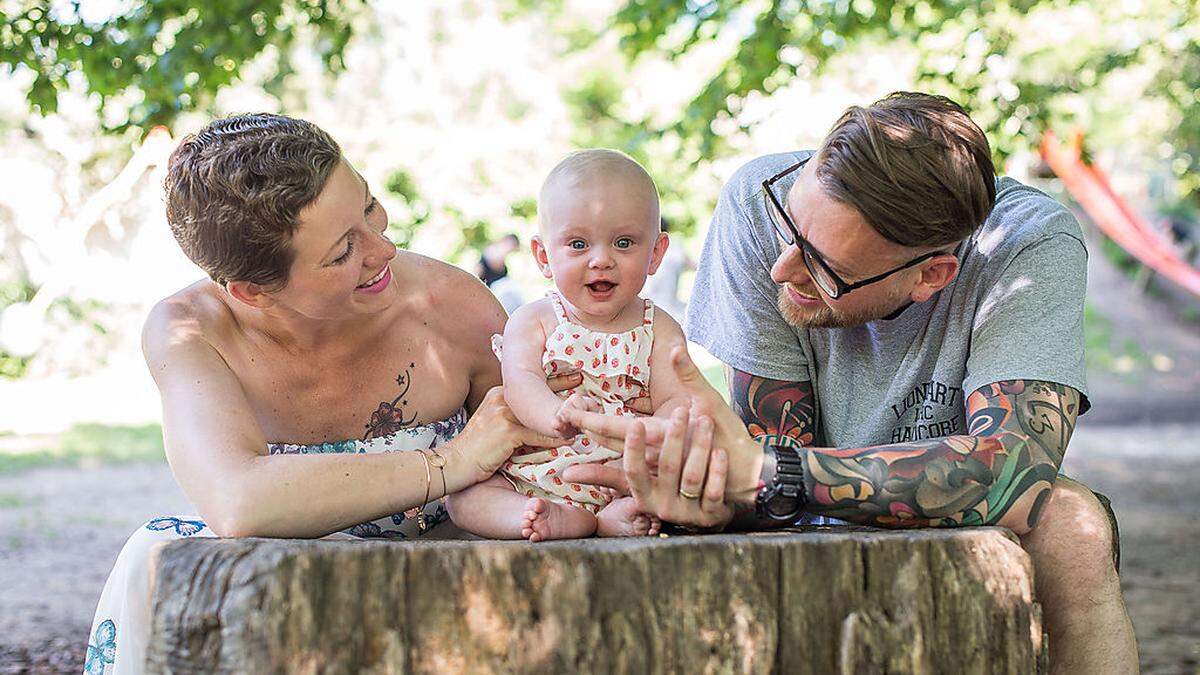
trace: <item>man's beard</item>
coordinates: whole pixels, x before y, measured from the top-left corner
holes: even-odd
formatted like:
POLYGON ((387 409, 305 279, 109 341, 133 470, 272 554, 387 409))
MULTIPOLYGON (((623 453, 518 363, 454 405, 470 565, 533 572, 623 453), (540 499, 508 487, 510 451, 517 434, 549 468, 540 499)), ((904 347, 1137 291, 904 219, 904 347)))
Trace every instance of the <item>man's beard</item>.
POLYGON ((899 307, 883 308, 873 308, 852 313, 837 312, 827 304, 816 310, 803 310, 790 299, 786 286, 780 286, 777 293, 777 304, 781 314, 788 324, 800 328, 841 328, 861 325, 888 316, 899 307))

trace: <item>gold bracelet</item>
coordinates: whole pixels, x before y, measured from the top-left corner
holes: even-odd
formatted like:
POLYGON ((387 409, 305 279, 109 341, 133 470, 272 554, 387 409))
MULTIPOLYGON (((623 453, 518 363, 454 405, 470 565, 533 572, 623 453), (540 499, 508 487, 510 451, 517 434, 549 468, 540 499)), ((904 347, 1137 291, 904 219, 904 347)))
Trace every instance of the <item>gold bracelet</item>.
POLYGON ((433 448, 429 448, 430 452, 432 453, 432 457, 427 457, 427 462, 438 469, 440 473, 443 490, 441 497, 445 497, 447 493, 447 486, 444 468, 447 462, 446 458, 439 453, 433 448))
POLYGON ((420 508, 422 509, 427 505, 429 501, 432 479, 430 463, 429 457, 423 452, 418 450, 418 454, 421 456, 424 463, 426 478, 426 483, 425 496, 420 508))

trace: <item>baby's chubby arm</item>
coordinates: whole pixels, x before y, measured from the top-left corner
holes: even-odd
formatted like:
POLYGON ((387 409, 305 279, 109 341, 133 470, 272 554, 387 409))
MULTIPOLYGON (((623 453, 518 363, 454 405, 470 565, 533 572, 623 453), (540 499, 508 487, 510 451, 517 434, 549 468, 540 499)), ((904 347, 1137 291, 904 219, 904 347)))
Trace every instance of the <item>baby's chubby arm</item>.
POLYGON ((654 338, 649 363, 650 376, 649 393, 654 416, 669 418, 674 410, 681 407, 686 408, 690 406, 690 398, 671 364, 671 353, 676 346, 686 346, 686 339, 680 326, 670 315, 663 311, 654 312, 653 327, 654 338))
MULTIPOLYGON (((547 298, 519 307, 509 319, 505 327, 503 345, 502 371, 505 401, 523 425, 545 435, 563 437, 574 435, 574 428, 560 419, 558 413, 566 403, 549 387, 542 363, 542 357, 548 335, 546 325, 554 321, 553 311, 547 298)), ((570 406, 588 409, 586 402, 575 400, 570 406)))

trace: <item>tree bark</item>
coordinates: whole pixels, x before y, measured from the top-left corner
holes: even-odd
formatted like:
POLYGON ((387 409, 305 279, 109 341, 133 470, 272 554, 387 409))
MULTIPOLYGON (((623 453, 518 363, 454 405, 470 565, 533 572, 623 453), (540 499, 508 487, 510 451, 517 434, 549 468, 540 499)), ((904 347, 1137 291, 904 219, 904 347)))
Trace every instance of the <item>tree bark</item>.
POLYGON ((157 555, 153 628, 147 667, 150 672, 358 673, 541 672, 1031 673, 1045 671, 1040 609, 1033 598, 1032 565, 1009 532, 994 528, 891 532, 867 529, 816 531, 782 533, 547 542, 360 542, 275 540, 187 540, 166 544, 157 555))

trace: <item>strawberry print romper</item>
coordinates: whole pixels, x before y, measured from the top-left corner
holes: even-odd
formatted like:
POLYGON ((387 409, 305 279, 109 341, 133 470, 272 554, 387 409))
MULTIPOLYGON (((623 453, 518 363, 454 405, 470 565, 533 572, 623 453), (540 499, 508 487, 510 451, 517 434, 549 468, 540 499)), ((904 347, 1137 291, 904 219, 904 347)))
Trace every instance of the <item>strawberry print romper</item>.
MULTIPOLYGON (((632 330, 618 333, 595 331, 569 321, 560 296, 552 291, 547 294, 552 303, 557 320, 556 328, 547 339, 542 359, 543 367, 547 376, 581 372, 584 380, 579 387, 560 392, 559 396, 564 399, 575 393, 581 393, 595 400, 606 415, 634 415, 625 405, 634 399, 648 395, 649 361, 653 339, 653 302, 644 299, 643 322, 632 330)), ((567 467, 580 464, 601 463, 621 457, 620 452, 601 446, 581 433, 568 445, 550 449, 538 449, 512 458, 502 466, 500 472, 520 493, 586 509, 595 514, 612 499, 592 486, 566 482, 559 477, 567 467)), ((492 338, 492 347, 498 358, 502 356, 502 339, 497 335, 492 338)))

